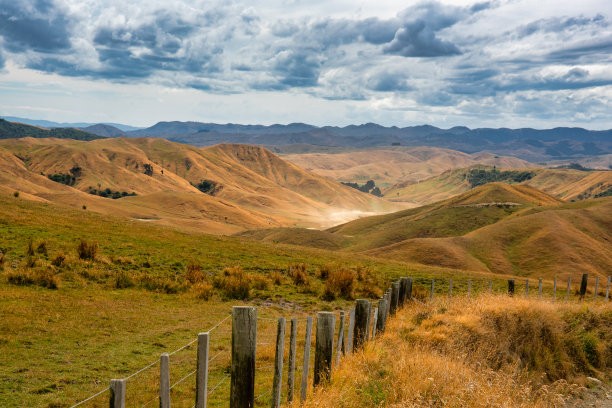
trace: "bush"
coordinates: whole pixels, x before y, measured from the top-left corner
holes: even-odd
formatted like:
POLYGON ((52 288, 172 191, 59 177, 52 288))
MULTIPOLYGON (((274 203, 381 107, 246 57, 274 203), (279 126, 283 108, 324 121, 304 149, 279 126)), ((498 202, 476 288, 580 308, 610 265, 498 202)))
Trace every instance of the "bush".
POLYGON ((60 250, 57 254, 56 256, 51 262, 53 266, 60 267, 64 264, 66 257, 64 253, 60 250))
POLYGON ((263 276, 256 274, 252 274, 249 279, 251 280, 252 284, 253 287, 257 290, 266 290, 269 288, 270 284, 270 280, 263 276))
POLYGON ((0 270, 4 269, 4 265, 6 262, 6 257, 4 253, 0 250, 0 270))
POLYGON ((194 284, 202 282, 205 280, 205 275, 203 271, 201 266, 192 261, 186 266, 185 273, 185 278, 189 283, 194 284))
POLYGON ((57 289, 59 285, 59 282, 56 276, 54 275, 52 270, 46 269, 44 270, 31 271, 25 270, 13 271, 8 274, 7 278, 9 283, 14 285, 25 286, 35 285, 50 289, 57 289))
POLYGON ((114 289, 122 289, 129 288, 134 286, 134 283, 127 273, 125 271, 121 271, 116 274, 113 284, 114 289))
POLYGON ((248 278, 240 266, 224 268, 223 274, 214 281, 215 286, 222 290, 223 296, 229 299, 248 299, 250 296, 250 283, 248 278))
POLYGON ((45 256, 48 254, 46 242, 44 241, 43 241, 37 246, 36 251, 37 253, 45 256))
POLYGON ((13 194, 15 198, 18 198, 20 194, 18 191, 15 191, 13 194))
POLYGON ((307 272, 305 264, 301 263, 301 264, 290 265, 288 274, 293 280, 295 285, 300 286, 309 286, 310 281, 310 277, 307 272))
POLYGON ((156 278, 151 276, 145 273, 140 279, 140 286, 147 290, 166 293, 169 294, 175 294, 180 292, 184 288, 176 282, 172 280, 165 278, 156 278))
POLYGON ((207 282, 198 282, 192 286, 192 290, 195 294, 195 298, 203 300, 208 300, 212 297, 213 293, 213 286, 207 282))
POLYGON ((318 275, 318 277, 322 280, 326 280, 329 276, 331 270, 335 268, 333 266, 329 264, 325 264, 319 268, 318 275))
POLYGON ((352 299, 354 290, 356 275, 354 271, 344 268, 340 268, 331 270, 325 284, 324 294, 323 296, 329 300, 333 300, 336 296, 340 296, 346 299, 352 299))
POLYGON ((33 241, 31 238, 28 242, 28 246, 26 250, 26 255, 32 257, 30 256, 34 256, 35 253, 33 241))
POLYGON ((26 261, 25 266, 28 268, 32 268, 36 266, 37 262, 37 261, 36 257, 32 256, 28 256, 26 259, 26 261))
POLYGON ((282 284, 282 274, 278 271, 274 271, 270 273, 270 277, 273 283, 277 286, 282 284))
POLYGON ((95 260, 98 248, 98 244, 94 242, 89 242, 83 239, 80 239, 76 247, 79 259, 86 260, 95 260))

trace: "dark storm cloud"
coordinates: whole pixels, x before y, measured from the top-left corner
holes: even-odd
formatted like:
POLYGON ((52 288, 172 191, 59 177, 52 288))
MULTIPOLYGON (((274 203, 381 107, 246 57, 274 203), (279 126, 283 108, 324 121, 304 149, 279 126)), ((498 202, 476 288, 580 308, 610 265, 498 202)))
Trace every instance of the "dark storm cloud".
POLYGON ((0 35, 3 39, 4 46, 9 52, 18 53, 30 50, 46 53, 65 51, 71 47, 70 34, 68 30, 71 22, 69 18, 49 0, 0 0, 0 35))

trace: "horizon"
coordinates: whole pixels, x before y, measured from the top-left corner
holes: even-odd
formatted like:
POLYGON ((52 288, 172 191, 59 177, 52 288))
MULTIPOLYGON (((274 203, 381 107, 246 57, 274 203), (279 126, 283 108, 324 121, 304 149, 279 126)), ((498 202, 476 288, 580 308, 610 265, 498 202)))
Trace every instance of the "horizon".
POLYGON ((463 125, 470 128, 549 129, 559 127, 577 127, 603 131, 612 128, 608 113, 612 95, 612 26, 609 6, 605 0, 590 0, 578 3, 544 0, 535 5, 529 1, 411 1, 400 5, 390 0, 355 5, 345 0, 312 3, 303 1, 241 2, 147 2, 140 0, 127 4, 113 0, 97 0, 78 5, 66 0, 27 0, 17 3, 0 0, 0 98, 0 115, 58 122, 117 123, 146 128, 166 117, 171 121, 272 124, 305 123, 320 127, 374 122, 383 126, 411 127, 426 124, 445 129, 463 125))

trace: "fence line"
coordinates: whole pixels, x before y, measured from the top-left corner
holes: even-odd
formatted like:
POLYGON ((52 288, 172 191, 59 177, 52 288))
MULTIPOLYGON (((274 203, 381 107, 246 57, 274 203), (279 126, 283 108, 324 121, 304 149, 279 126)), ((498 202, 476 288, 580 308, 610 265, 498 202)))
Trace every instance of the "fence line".
MULTIPOLYGON (((430 288, 429 300, 433 300, 436 293, 433 289, 437 286, 439 296, 445 285, 435 285, 435 280, 415 279, 404 277, 392 282, 381 299, 373 302, 367 299, 357 299, 355 306, 348 311, 339 311, 341 318, 339 327, 336 327, 336 313, 326 312, 318 312, 315 354, 314 387, 318 385, 321 380, 329 378, 333 367, 338 367, 341 361, 340 355, 364 348, 365 343, 375 338, 378 333, 385 333, 387 319, 394 315, 410 301, 425 305, 426 303, 412 294, 417 284, 421 284, 426 293, 430 288), (349 318, 348 333, 343 319, 347 314, 349 318), (333 355, 335 351, 337 363, 333 364, 333 355), (337 340, 334 348, 335 336, 337 340)), ((250 359, 253 371, 247 375, 247 383, 239 381, 241 387, 246 387, 250 390, 241 389, 237 398, 235 392, 234 377, 240 375, 242 363, 235 367, 234 340, 232 340, 232 373, 224 376, 206 395, 212 395, 228 378, 232 378, 232 386, 230 390, 230 408, 243 407, 238 401, 247 399, 251 404, 264 396, 274 392, 275 396, 273 404, 279 405, 282 392, 282 380, 285 336, 284 329, 277 331, 276 342, 257 342, 257 321, 279 322, 285 317, 276 318, 258 317, 256 307, 235 307, 234 310, 241 309, 242 318, 237 324, 255 325, 251 328, 236 327, 237 321, 235 317, 230 331, 233 339, 238 330, 242 334, 243 338, 261 345, 276 344, 275 364, 255 368, 255 350, 254 346, 248 353, 240 352, 240 358, 250 359), (275 368, 274 385, 269 391, 254 397, 255 373, 275 368), (252 386, 248 386, 248 381, 252 381, 252 386)), ((313 345, 307 329, 304 350, 304 368, 296 370, 302 372, 302 401, 306 396, 309 365, 306 360, 313 345)), ((589 300, 598 302, 599 276, 595 278, 594 296, 586 297, 588 283, 588 274, 583 274, 578 292, 580 301, 589 300)), ((71 407, 76 408, 110 390, 111 394, 110 408, 124 408, 125 401, 117 403, 117 396, 113 397, 113 386, 102 390, 71 407)), ((120 380, 111 380, 123 382, 123 389, 119 398, 125 400, 125 382, 157 364, 161 360, 157 360, 120 380)), ((478 293, 480 288, 485 293, 484 286, 474 285, 470 278, 467 282, 467 296, 472 299, 472 293, 478 293)), ((514 296, 517 282, 513 279, 507 279, 507 295, 514 296)), ((198 341, 198 337, 164 356, 171 356, 189 347, 198 341)), ((463 282, 448 280, 448 298, 453 296, 453 282, 459 290, 463 282)), ((198 369, 190 372, 169 387, 170 390, 196 373, 198 369)), ((208 330, 209 334, 235 314, 230 313, 208 330)), ((568 278, 565 300, 569 300, 572 286, 571 274, 568 278)), ((543 280, 539 277, 537 299, 543 299, 543 280)), ((610 284, 612 279, 608 277, 605 292, 605 302, 609 301, 610 284)), ((557 278, 555 276, 551 300, 555 301, 557 296, 557 278)), ((524 297, 530 297, 529 288, 530 280, 526 278, 524 297)), ((310 325, 313 317, 292 318, 296 321, 306 321, 310 325)), ((488 280, 488 293, 493 293, 493 280, 488 280)), ((222 350, 209 359, 209 363, 228 350, 222 350)), ((158 395, 146 403, 143 407, 160 398, 158 395)), ((274 334, 262 334, 266 339, 274 334)), ((423 292, 419 292, 419 296, 423 296, 423 292)), ((165 390, 164 399, 168 395, 165 390)), ((295 371, 295 367, 289 369, 295 371)))

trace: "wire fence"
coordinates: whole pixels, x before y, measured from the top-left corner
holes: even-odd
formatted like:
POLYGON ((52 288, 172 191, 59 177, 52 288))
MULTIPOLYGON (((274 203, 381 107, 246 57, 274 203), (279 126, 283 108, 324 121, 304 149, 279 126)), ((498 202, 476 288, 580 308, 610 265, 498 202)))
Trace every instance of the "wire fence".
MULTIPOLYGON (((476 296, 484 293, 497 294, 505 293, 515 297, 537 298, 548 301, 609 301, 611 278, 601 284, 598 276, 589 286, 588 275, 584 274, 578 282, 569 278, 565 280, 494 279, 456 280, 402 278, 392 284, 379 301, 358 300, 352 310, 337 310, 333 312, 334 322, 329 335, 332 345, 329 353, 329 372, 341 362, 341 357, 385 330, 387 318, 393 316, 399 307, 410 301, 426 304, 428 300, 441 296, 476 296), (345 317, 343 326, 339 325, 341 313, 345 317)), ((282 316, 282 312, 262 309, 266 312, 277 313, 276 317, 258 316, 256 320, 257 334, 255 341, 257 352, 254 356, 253 404, 258 407, 276 402, 306 397, 301 386, 304 380, 306 384, 316 383, 319 373, 314 373, 315 354, 320 352, 318 346, 313 349, 314 327, 309 335, 307 328, 308 317, 302 315, 297 317, 282 316), (272 386, 287 380, 291 372, 294 380, 289 389, 289 384, 283 384, 276 394, 272 386), (284 318, 288 323, 280 338, 279 320, 284 318), (290 324, 296 326, 291 336, 290 324), (293 367, 289 366, 288 361, 293 361, 293 367)), ((208 358, 208 382, 213 385, 205 388, 209 406, 226 406, 229 399, 232 364, 232 344, 233 322, 229 322, 232 312, 209 328, 210 344, 212 357, 208 358), (231 323, 228 327, 222 326, 226 322, 231 323)), ((197 349, 192 346, 199 342, 197 338, 168 353, 173 378, 181 378, 169 386, 168 393, 172 392, 172 401, 180 406, 192 406, 197 394, 197 349)), ((132 406, 146 407, 160 399, 160 372, 151 369, 159 364, 157 360, 124 377, 123 381, 131 380, 140 375, 141 392, 135 392, 135 387, 131 384, 123 397, 132 406)), ((71 408, 85 406, 111 390, 112 385, 75 404, 71 408)), ((318 323, 316 336, 320 336, 318 323)), ((125 407, 116 404, 110 407, 125 407)), ((307 386, 306 393, 311 392, 307 386)))

